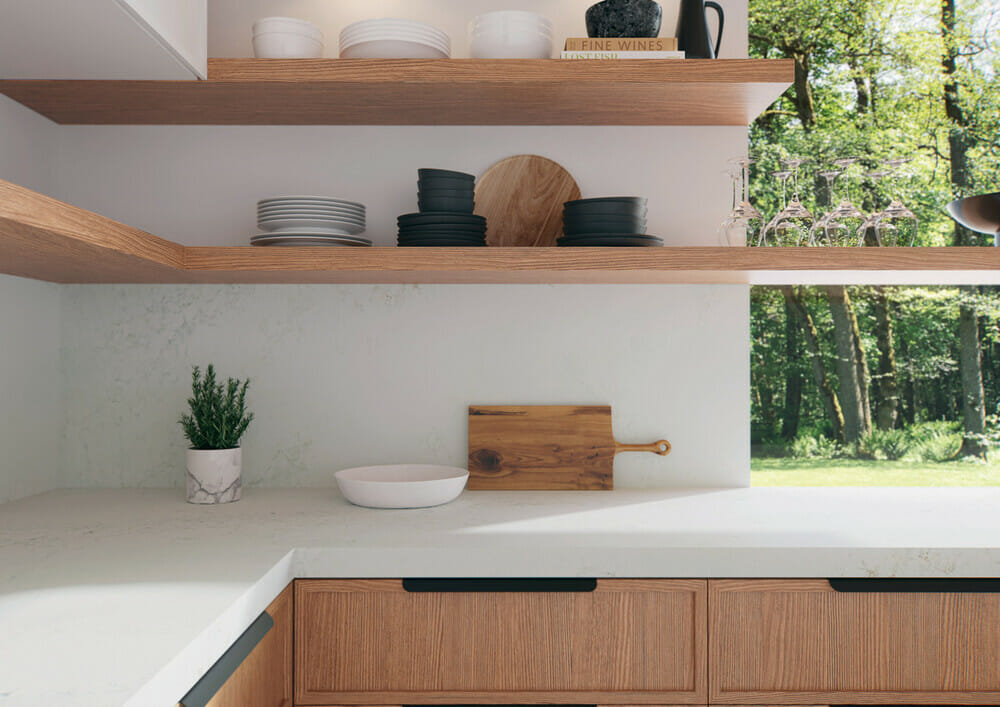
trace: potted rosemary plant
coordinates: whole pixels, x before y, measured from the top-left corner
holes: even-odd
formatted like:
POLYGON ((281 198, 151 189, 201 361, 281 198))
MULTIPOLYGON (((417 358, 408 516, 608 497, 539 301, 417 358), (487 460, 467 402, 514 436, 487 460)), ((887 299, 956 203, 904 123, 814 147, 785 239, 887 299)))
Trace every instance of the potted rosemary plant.
POLYGON ((218 504, 239 501, 242 491, 241 477, 242 459, 240 441, 254 415, 246 410, 246 394, 250 381, 229 378, 225 384, 217 383, 214 366, 209 364, 203 377, 198 366, 194 366, 192 376, 192 397, 188 399, 189 413, 182 414, 179 421, 189 444, 186 454, 187 477, 186 482, 187 502, 197 504, 218 504))

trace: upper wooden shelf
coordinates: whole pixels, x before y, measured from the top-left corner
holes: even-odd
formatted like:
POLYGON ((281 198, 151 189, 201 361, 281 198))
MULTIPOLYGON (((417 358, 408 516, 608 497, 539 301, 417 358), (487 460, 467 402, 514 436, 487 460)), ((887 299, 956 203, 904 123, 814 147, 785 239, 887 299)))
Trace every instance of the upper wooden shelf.
POLYGON ((745 126, 775 101, 792 82, 795 69, 791 60, 642 60, 620 61, 535 60, 348 60, 330 59, 296 60, 210 59, 206 81, 86 81, 0 80, 0 92, 61 124, 305 125, 684 125, 745 126))
POLYGON ((189 247, 165 240, 0 179, 0 273, 62 283, 678 283, 727 284, 1000 284, 1000 248, 728 248, 716 247, 644 248, 305 248, 189 247))

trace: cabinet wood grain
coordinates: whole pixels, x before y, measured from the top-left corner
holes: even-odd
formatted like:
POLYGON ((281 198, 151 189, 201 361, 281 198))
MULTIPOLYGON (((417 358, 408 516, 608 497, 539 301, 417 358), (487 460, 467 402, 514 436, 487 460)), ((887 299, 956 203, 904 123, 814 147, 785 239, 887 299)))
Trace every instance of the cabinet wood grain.
POLYGON ((291 584, 274 601, 266 610, 274 620, 273 627, 208 704, 207 707, 291 707, 293 698, 293 681, 292 660, 294 623, 293 618, 294 591, 291 584))
POLYGON ((599 580, 595 592, 502 592, 407 593, 399 580, 301 580, 296 583, 296 705, 509 703, 704 704, 707 696, 706 651, 706 582, 702 580, 599 580))
POLYGON ((735 704, 930 704, 1000 704, 1000 594, 904 593, 838 593, 824 580, 711 580, 710 585, 710 703, 735 704))

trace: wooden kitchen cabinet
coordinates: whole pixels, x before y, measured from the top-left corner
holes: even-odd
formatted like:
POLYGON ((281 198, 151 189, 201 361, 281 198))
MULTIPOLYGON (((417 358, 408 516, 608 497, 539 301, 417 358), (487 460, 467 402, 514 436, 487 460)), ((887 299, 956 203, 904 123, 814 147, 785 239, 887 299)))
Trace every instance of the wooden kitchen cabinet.
POLYGON ((1000 593, 955 593, 837 592, 827 580, 713 580, 709 582, 710 703, 729 704, 1000 704, 1000 593))
POLYGON ((594 591, 407 591, 402 580, 300 580, 296 582, 295 674, 296 705, 510 703, 635 704, 705 704, 707 693, 706 653, 707 583, 703 580, 598 580, 594 591))
MULTIPOLYGON (((293 611, 294 593, 290 584, 265 610, 275 622, 272 627, 209 701, 205 703, 205 707, 291 707, 293 698, 293 638, 294 620, 293 611)), ((177 707, 189 707, 184 701, 177 707)))

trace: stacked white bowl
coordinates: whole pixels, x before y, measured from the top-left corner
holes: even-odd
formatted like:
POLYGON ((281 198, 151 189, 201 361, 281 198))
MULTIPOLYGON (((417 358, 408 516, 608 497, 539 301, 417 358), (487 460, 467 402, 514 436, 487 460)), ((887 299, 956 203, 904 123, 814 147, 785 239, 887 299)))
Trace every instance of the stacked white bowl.
POLYGON ((308 21, 284 17, 266 17, 256 21, 253 26, 253 44, 255 58, 322 58, 324 50, 323 33, 319 28, 308 21))
POLYGON ((449 58, 451 53, 451 44, 449 36, 444 32, 430 25, 408 20, 389 18, 381 18, 360 21, 345 27, 340 34, 340 57, 346 59, 403 58, 426 59, 449 58))
POLYGON ((525 11, 495 11, 478 16, 469 25, 470 43, 470 55, 474 58, 490 58, 499 59, 516 58, 535 59, 552 58, 552 24, 548 19, 536 13, 525 11))

